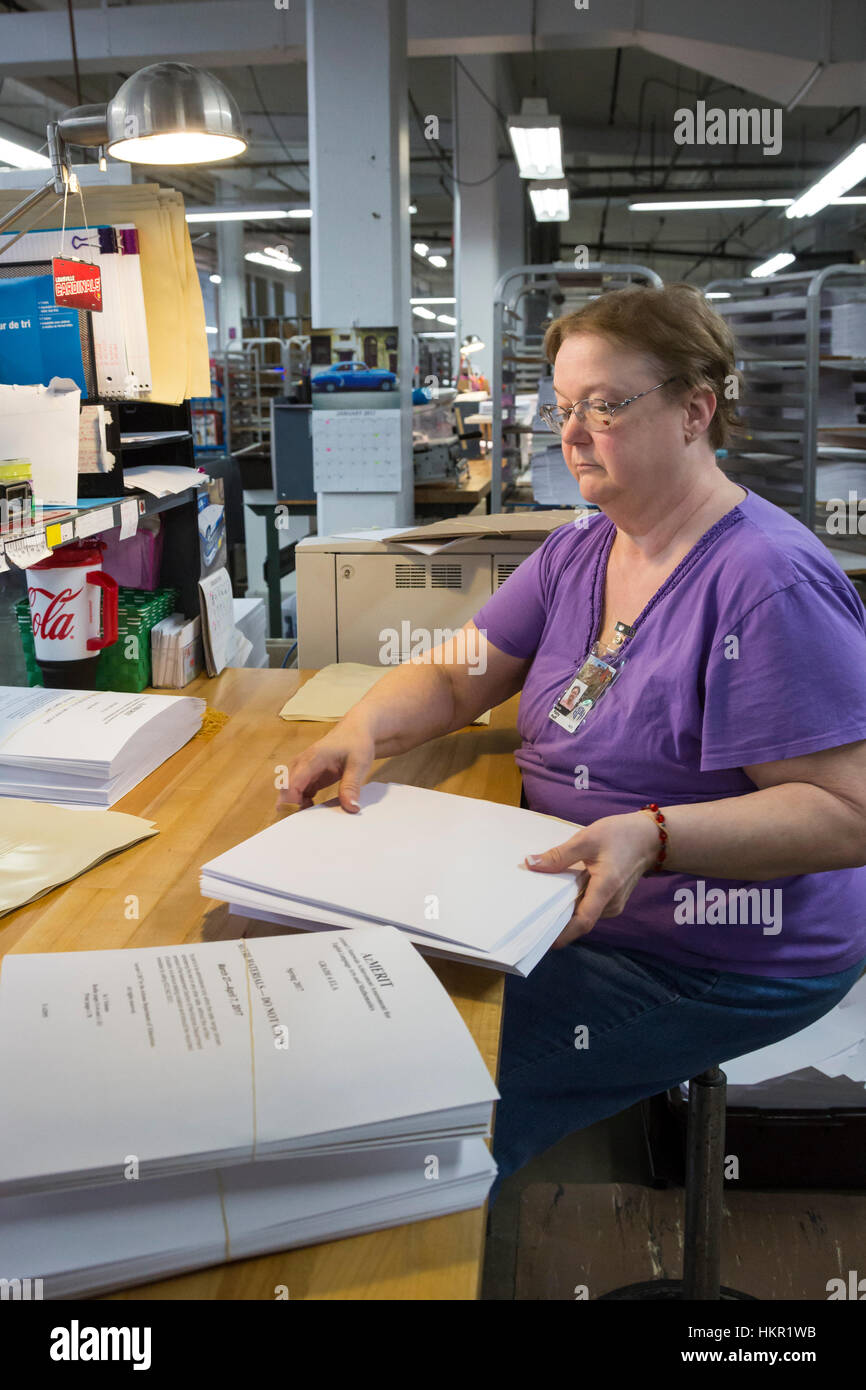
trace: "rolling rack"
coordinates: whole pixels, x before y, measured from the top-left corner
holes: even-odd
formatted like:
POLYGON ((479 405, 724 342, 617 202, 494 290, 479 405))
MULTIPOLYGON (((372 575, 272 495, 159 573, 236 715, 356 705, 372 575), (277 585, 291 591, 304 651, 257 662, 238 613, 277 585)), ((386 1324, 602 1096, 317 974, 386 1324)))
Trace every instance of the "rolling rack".
POLYGON ((505 273, 497 283, 494 293, 494 329, 492 382, 492 431, 490 511, 496 513, 503 508, 503 475, 509 485, 513 480, 513 461, 520 457, 520 436, 539 432, 515 419, 515 397, 521 389, 528 392, 536 390, 543 367, 543 326, 535 332, 528 325, 523 300, 532 295, 553 291, 564 296, 558 312, 569 313, 600 294, 637 282, 661 288, 662 281, 654 271, 642 265, 593 263, 581 268, 565 261, 546 264, 518 266, 505 273))
POLYGON ((271 400, 290 393, 293 381, 300 379, 309 361, 309 337, 295 336, 289 339, 273 338, 244 338, 236 345, 214 356, 221 371, 225 417, 225 453, 236 458, 253 455, 270 458, 271 400), (278 361, 268 361, 268 349, 278 349, 278 361))
MULTIPOLYGON (((846 264, 763 279, 717 280, 706 286, 704 293, 714 295, 714 308, 726 319, 737 340, 737 363, 746 384, 738 413, 744 427, 720 461, 730 477, 794 515, 825 542, 848 571, 866 568, 866 536, 827 533, 827 486, 822 477, 822 465, 835 465, 860 483, 859 495, 866 493, 866 357, 833 352, 832 314, 847 302, 866 301, 866 267, 846 264)), ((835 499, 838 490, 828 484, 835 499)))

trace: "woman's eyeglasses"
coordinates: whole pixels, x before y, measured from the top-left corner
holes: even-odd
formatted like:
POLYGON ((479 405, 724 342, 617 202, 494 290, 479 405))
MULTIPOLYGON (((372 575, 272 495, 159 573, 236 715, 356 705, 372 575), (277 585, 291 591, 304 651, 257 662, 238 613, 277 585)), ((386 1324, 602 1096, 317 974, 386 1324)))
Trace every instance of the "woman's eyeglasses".
POLYGON ((617 403, 613 403, 597 398, 588 398, 576 403, 564 410, 556 405, 545 405, 540 408, 539 416, 551 427, 561 434, 574 414, 583 426, 591 431, 609 428, 616 413, 635 401, 665 386, 678 378, 673 376, 652 388, 617 403))

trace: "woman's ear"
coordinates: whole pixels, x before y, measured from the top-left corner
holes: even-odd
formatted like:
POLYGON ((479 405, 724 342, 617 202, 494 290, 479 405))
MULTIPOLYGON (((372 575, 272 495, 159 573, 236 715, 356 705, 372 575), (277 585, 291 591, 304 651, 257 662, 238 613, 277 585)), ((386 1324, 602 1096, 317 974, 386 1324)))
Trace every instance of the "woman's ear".
POLYGON ((684 403, 684 439, 687 445, 707 431, 716 411, 717 403, 715 394, 711 387, 694 387, 684 403))

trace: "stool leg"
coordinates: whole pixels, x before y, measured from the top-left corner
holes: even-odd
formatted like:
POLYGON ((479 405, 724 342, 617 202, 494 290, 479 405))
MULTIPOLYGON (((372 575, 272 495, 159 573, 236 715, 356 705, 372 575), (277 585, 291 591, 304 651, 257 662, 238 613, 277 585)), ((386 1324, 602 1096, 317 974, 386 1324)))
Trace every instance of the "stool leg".
POLYGON ((716 1065, 691 1080, 689 1085, 685 1203, 683 1298, 687 1300, 718 1300, 720 1296, 720 1252, 726 1101, 726 1076, 716 1065))

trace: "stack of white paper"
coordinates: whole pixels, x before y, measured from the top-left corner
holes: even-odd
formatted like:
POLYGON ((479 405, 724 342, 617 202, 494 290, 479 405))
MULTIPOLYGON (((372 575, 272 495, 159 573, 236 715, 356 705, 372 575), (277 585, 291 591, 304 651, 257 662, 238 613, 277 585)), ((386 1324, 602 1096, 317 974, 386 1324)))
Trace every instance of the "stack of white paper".
POLYGON ((200 617, 188 619, 181 613, 175 613, 156 624, 151 630, 152 684, 157 687, 174 688, 183 688, 201 672, 203 665, 203 654, 200 617))
POLYGON ((484 1204, 497 1169, 483 1139, 477 1138, 437 1141, 434 1155, 428 1142, 395 1148, 239 1165, 232 1168, 92 1189, 0 1199, 0 1279, 41 1278, 43 1298, 59 1299, 96 1294, 214 1264, 335 1239, 478 1207, 484 1204))
POLYGON ((196 698, 135 693, 63 691, 38 688, 0 687, 0 795, 80 806, 110 807, 184 745, 199 730, 206 702, 196 698))
POLYGON ((0 1278, 44 1278, 48 1298, 93 1291, 210 1263, 481 1205, 496 1171, 483 1140, 498 1093, 470 1034, 443 987, 415 949, 395 930, 370 928, 360 931, 50 955, 7 955, 0 974, 0 1053, 16 1061, 0 1074, 4 1138, 0 1150, 0 1278))
POLYGON ((202 894, 229 902, 237 914, 310 930, 383 924, 395 925, 428 954, 468 960, 525 976, 540 961, 569 919, 586 874, 573 870, 555 874, 533 872, 524 865, 525 857, 554 847, 580 827, 520 808, 408 786, 371 783, 360 790, 361 811, 351 815, 333 801, 295 813, 204 865, 201 874, 202 894))

